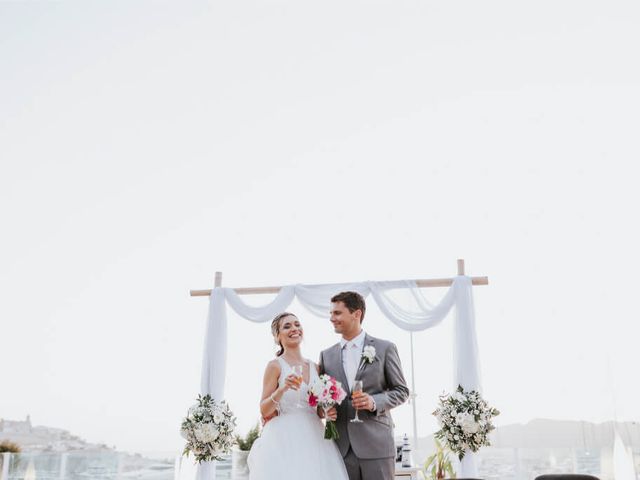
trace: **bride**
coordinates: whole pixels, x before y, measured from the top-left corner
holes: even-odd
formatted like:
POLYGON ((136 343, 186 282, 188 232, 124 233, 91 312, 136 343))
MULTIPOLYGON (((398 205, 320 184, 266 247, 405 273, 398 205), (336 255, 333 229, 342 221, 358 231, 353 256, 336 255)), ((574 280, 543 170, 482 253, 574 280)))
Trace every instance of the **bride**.
POLYGON ((300 346, 303 339, 303 330, 299 319, 291 313, 285 312, 275 317, 271 326, 274 339, 280 348, 275 359, 268 363, 264 374, 262 398, 260 405, 261 414, 265 419, 278 414, 265 425, 260 437, 254 442, 248 457, 249 475, 250 480, 283 480, 304 478, 308 480, 347 480, 347 474, 342 457, 334 441, 324 439, 323 434, 324 428, 314 409, 306 405, 305 387, 318 377, 317 365, 302 357, 300 346), (302 367, 302 383, 300 383, 299 371, 294 373, 294 367, 302 367))

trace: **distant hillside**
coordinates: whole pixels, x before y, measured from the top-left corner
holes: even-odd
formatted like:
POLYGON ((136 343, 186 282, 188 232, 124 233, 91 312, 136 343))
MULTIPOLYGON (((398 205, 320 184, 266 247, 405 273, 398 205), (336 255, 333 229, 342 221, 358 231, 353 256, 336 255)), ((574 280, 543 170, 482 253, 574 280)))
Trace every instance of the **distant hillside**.
MULTIPOLYGON (((151 480, 173 478, 173 466, 177 452, 162 458, 148 458, 136 453, 134 454, 116 451, 115 447, 111 448, 103 444, 91 444, 63 429, 41 426, 33 426, 28 415, 25 421, 19 421, 0 419, 0 441, 7 440, 16 443, 20 446, 23 453, 50 454, 73 452, 76 459, 92 459, 84 464, 88 469, 86 473, 88 479, 96 474, 97 469, 104 474, 99 478, 105 478, 116 473, 111 471, 115 465, 129 476, 133 478, 147 478, 151 480), (117 458, 116 464, 113 458, 117 458)), ((58 478, 60 474, 59 468, 63 468, 56 464, 39 466, 38 478, 58 478)))
POLYGON ((57 428, 41 426, 33 426, 28 415, 25 421, 19 421, 4 419, 0 419, 0 441, 7 440, 18 444, 21 448, 23 452, 59 452, 85 450, 86 451, 115 451, 115 448, 110 448, 103 444, 91 444, 65 430, 57 428))

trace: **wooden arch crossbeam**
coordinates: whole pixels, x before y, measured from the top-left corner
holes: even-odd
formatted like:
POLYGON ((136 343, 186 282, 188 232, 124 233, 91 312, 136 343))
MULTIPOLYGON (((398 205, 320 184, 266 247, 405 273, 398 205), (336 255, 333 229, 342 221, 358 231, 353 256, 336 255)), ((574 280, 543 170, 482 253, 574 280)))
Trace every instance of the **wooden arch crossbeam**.
MULTIPOLYGON (((272 286, 270 287, 252 287, 234 288, 235 292, 240 295, 261 294, 276 294, 281 290, 282 286, 272 286)), ((433 279, 420 279, 415 281, 419 288, 440 287, 446 287, 452 284, 454 278, 437 278, 433 279)), ((202 296, 210 296, 212 289, 198 290, 191 289, 189 295, 195 297, 202 296)), ((471 277, 472 285, 488 285, 488 277, 483 276, 471 277)), ((465 264, 463 259, 457 259, 457 275, 465 275, 465 264)), ((216 272, 215 275, 214 287, 222 287, 222 272, 216 272)))

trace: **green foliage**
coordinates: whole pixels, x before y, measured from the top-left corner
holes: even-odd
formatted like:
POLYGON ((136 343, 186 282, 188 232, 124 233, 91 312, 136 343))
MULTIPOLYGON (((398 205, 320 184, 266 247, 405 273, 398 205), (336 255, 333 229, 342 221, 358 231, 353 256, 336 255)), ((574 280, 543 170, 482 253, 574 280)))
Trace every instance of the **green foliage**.
POLYGON ((260 427, 257 423, 247 434, 244 438, 239 435, 236 435, 236 442, 238 446, 241 451, 249 451, 255 441, 260 435, 260 427))
POLYGON ((0 453, 6 453, 4 452, 15 453, 20 453, 21 449, 19 445, 10 441, 1 441, 0 444, 0 453))
POLYGON ((423 467, 423 475, 430 480, 440 480, 446 478, 456 478, 456 475, 450 457, 449 459, 450 450, 436 439, 434 439, 436 447, 436 452, 427 458, 423 467))

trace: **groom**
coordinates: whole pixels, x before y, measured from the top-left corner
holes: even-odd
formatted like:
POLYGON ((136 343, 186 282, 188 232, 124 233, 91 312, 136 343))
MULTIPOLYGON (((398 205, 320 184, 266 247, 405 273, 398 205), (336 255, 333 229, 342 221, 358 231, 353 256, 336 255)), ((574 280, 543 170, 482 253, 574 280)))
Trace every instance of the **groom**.
POLYGON ((321 371, 338 379, 345 389, 351 389, 355 380, 363 381, 363 394, 355 398, 348 397, 342 404, 328 411, 327 417, 336 421, 339 437, 336 441, 343 458, 350 480, 390 480, 394 479, 396 450, 393 433, 393 424, 390 414, 391 409, 405 402, 409 395, 396 346, 391 342, 369 336, 361 329, 366 307, 364 299, 358 292, 341 292, 332 298, 331 319, 335 332, 342 336, 339 343, 321 352, 319 366, 321 371), (362 423, 349 422, 355 415, 355 408, 362 423))

